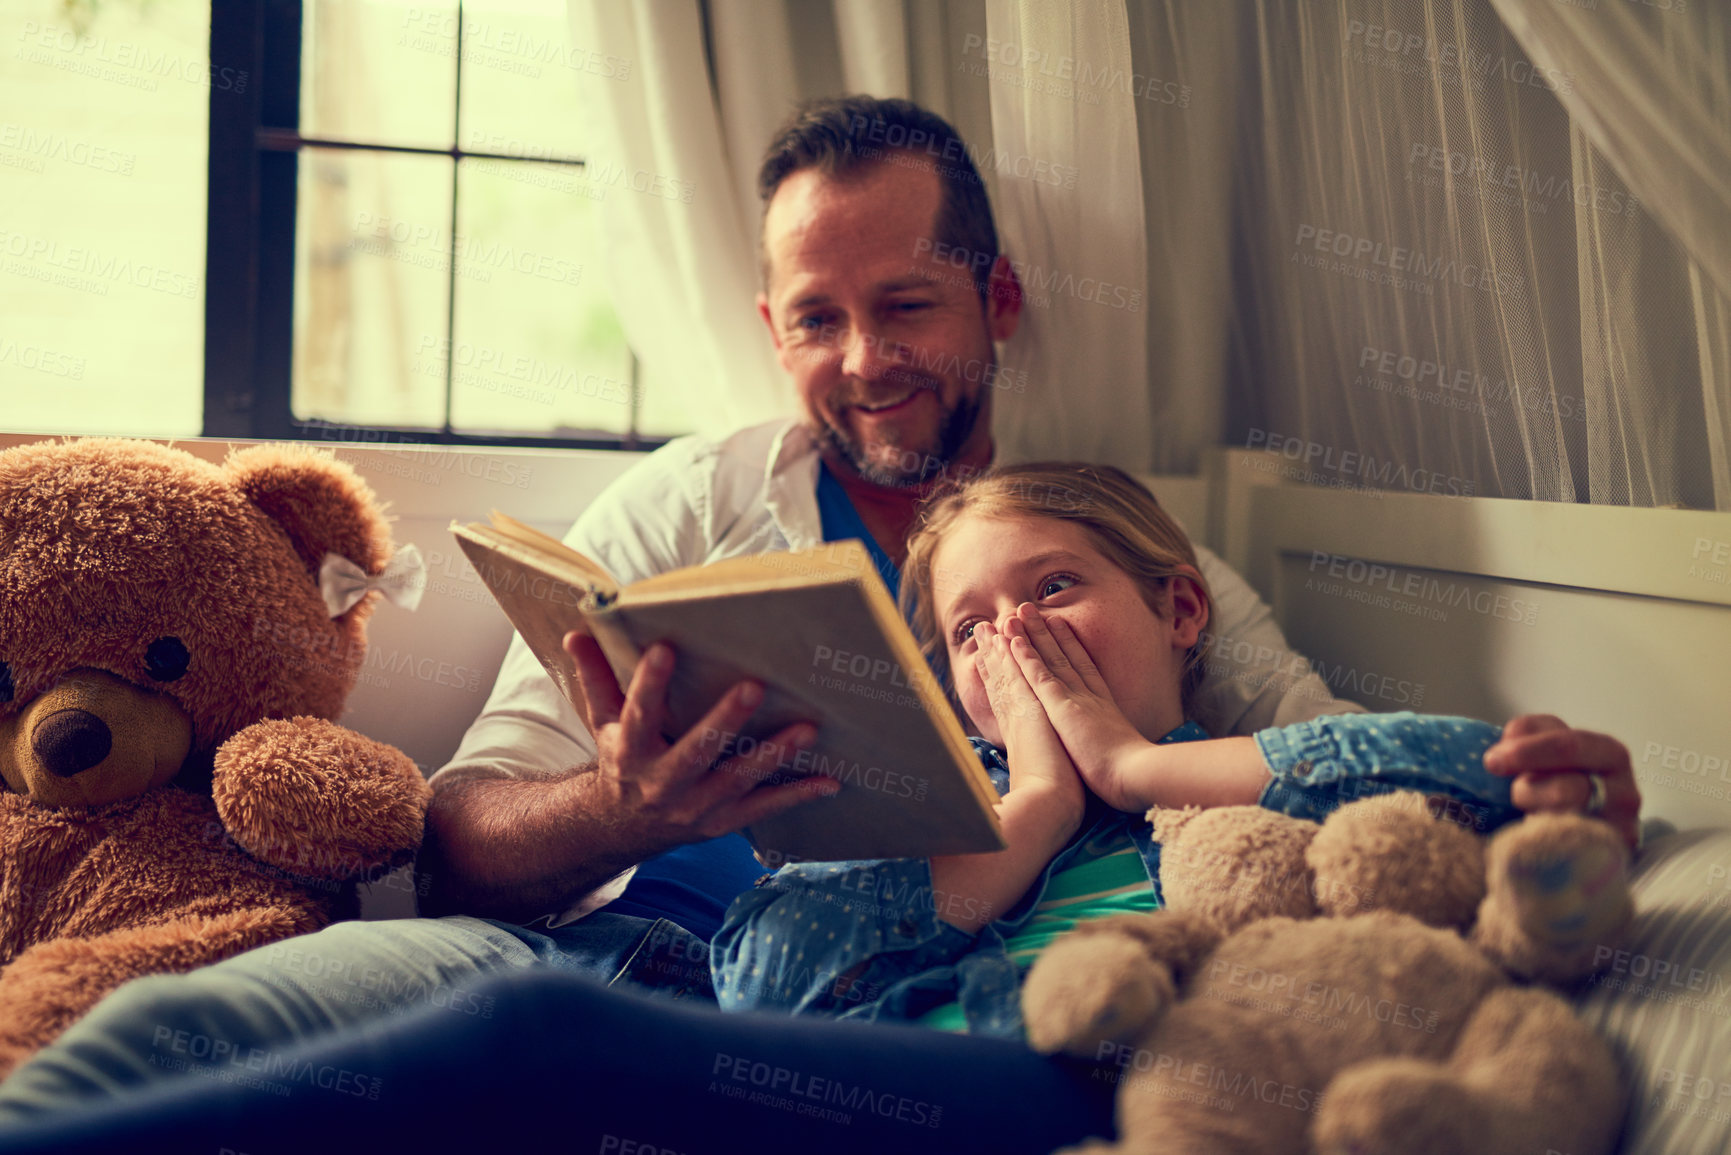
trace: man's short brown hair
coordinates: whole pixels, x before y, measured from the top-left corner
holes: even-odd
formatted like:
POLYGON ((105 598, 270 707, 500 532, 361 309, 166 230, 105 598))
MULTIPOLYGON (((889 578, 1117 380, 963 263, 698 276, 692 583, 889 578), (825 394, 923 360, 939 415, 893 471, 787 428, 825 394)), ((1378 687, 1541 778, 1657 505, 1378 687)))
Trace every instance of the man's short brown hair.
MULTIPOLYGON (((905 163, 905 157, 922 166, 928 161, 940 178, 942 192, 932 242, 950 246, 953 253, 965 259, 983 304, 987 293, 987 277, 999 254, 998 239, 986 189, 961 137, 947 121, 910 101, 855 95, 814 99, 799 106, 772 139, 758 172, 758 193, 765 213, 782 181, 795 172, 813 167, 830 176, 842 176, 878 163, 905 163)), ((768 279, 767 252, 762 256, 765 283, 768 279)))

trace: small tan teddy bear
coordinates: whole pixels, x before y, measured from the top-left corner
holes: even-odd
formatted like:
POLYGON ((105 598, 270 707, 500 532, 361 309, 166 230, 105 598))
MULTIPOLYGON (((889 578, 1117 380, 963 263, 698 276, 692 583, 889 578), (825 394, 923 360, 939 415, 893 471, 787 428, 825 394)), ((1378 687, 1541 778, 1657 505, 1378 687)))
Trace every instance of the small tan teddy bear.
POLYGON ((1609 1046, 1577 1020, 1567 1002, 1529 982, 1570 983, 1586 976, 1632 918, 1625 846, 1607 824, 1578 816, 1532 815, 1485 840, 1430 811, 1422 795, 1401 792, 1349 803, 1319 825, 1254 807, 1152 812, 1166 909, 1083 924, 1038 958, 1023 987, 1023 1013, 1032 1046, 1103 1062, 1099 1075, 1118 1080, 1118 1144, 1085 1143, 1085 1152, 1394 1155, 1453 1153, 1476 1155, 1600 1155, 1613 1151, 1624 1109, 1618 1069, 1609 1046))
POLYGON ((429 791, 413 761, 401 752, 335 724, 365 656, 364 625, 373 597, 334 612, 321 594, 320 574, 330 556, 346 559, 352 573, 379 574, 390 555, 389 529, 371 494, 350 468, 309 451, 264 445, 234 453, 222 468, 149 442, 94 440, 26 445, 0 453, 0 1078, 123 982, 150 973, 188 970, 272 941, 313 930, 354 911, 354 882, 409 860, 420 843, 429 791))

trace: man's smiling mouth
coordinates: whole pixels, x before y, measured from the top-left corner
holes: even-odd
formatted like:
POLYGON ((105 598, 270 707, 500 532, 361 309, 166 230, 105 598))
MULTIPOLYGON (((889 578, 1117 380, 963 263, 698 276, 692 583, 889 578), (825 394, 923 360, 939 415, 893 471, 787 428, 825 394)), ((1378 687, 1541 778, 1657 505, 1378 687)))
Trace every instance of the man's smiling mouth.
POLYGON ((919 394, 920 390, 916 388, 897 398, 871 404, 857 403, 852 407, 862 412, 874 414, 883 412, 903 406, 919 394))

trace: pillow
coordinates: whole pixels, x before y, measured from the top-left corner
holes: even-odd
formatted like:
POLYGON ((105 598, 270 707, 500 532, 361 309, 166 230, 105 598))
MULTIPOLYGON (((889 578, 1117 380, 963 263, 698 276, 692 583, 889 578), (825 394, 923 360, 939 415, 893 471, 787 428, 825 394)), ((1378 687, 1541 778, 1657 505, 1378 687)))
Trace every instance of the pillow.
POLYGON ((1632 1092, 1620 1150, 1631 1155, 1675 1155, 1725 1151, 1731 1131, 1731 828, 1670 832, 1648 843, 1636 860, 1631 878, 1636 914, 1628 939, 1618 951, 1602 946, 1604 969, 1576 998, 1577 1013, 1616 1048, 1632 1092))

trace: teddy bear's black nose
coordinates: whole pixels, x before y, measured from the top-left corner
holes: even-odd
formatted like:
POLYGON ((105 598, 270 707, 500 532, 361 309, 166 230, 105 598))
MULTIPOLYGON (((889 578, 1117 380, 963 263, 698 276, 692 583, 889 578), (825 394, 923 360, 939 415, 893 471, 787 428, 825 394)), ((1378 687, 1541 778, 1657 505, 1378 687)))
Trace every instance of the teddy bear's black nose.
POLYGON ((31 741, 32 749, 45 767, 59 777, 71 777, 102 762, 112 750, 112 735, 105 722, 99 717, 81 709, 70 708, 58 711, 45 718, 36 726, 31 741))

